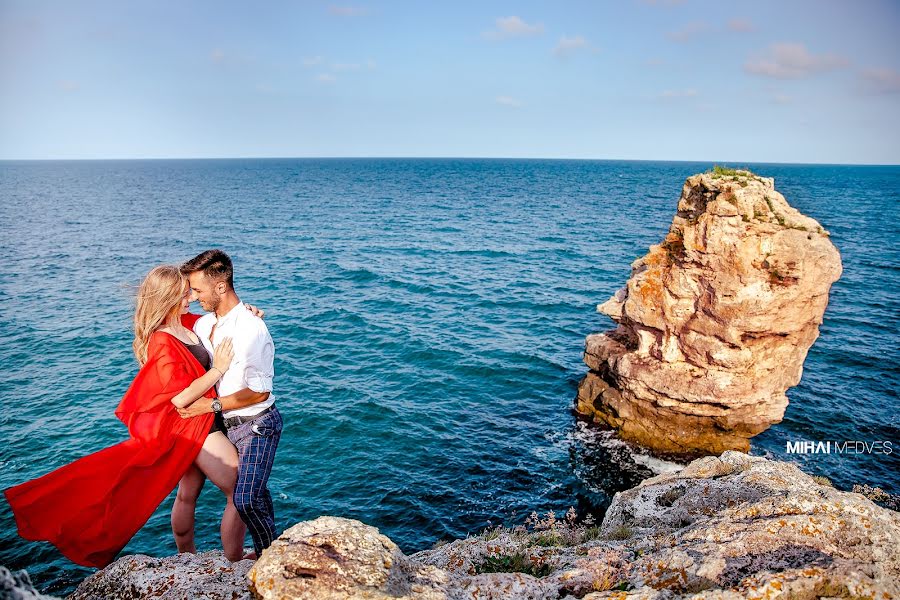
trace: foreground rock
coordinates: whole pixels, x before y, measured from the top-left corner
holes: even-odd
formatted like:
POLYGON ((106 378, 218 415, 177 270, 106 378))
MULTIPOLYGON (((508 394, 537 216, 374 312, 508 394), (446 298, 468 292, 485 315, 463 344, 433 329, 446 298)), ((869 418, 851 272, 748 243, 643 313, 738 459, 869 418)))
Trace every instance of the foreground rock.
POLYGON ((625 287, 597 309, 619 323, 616 330, 587 337, 584 361, 591 370, 580 384, 575 408, 579 413, 618 429, 621 436, 661 452, 693 456, 749 449, 749 439, 782 419, 788 401, 784 391, 799 383, 806 353, 818 335, 831 285, 841 274, 840 255, 819 223, 793 209, 774 188, 774 181, 742 171, 730 176, 712 172, 687 178, 666 239, 632 264, 632 274, 625 287))
POLYGON ((142 555, 127 555, 83 581, 68 600, 96 600, 162 598, 169 600, 248 600, 252 597, 247 587, 246 575, 254 561, 246 560, 231 564, 219 550, 196 554, 185 553, 160 559, 142 555))
POLYGON ((292 527, 266 552, 249 573, 253 596, 266 599, 299 598, 345 599, 356 598, 480 599, 635 598, 791 598, 799 600, 827 597, 887 599, 900 596, 900 552, 900 515, 878 506, 861 495, 823 487, 792 464, 775 462, 730 451, 721 456, 696 460, 680 472, 657 476, 624 493, 617 494, 601 527, 593 529, 547 519, 539 529, 492 530, 477 537, 454 542, 407 557, 379 531, 356 521, 327 516, 292 527))
POLYGON ((312 521, 302 522, 285 531, 262 555, 250 571, 249 576, 254 596, 266 599, 299 598, 313 598, 326 600, 356 598, 386 599, 391 598, 444 598, 443 585, 446 574, 435 568, 424 566, 408 559, 392 541, 377 530, 358 521, 325 516, 312 521))
POLYGON ((129 555, 86 580, 70 598, 160 598, 349 599, 493 600, 603 598, 672 600, 692 598, 813 600, 820 597, 886 600, 900 597, 900 514, 878 506, 864 496, 821 485, 793 465, 729 451, 718 457, 699 458, 680 471, 651 478, 632 489, 616 495, 601 526, 589 527, 549 518, 527 528, 497 529, 408 556, 376 529, 354 520, 330 517, 299 523, 285 532, 248 571, 250 560, 231 565, 217 552, 157 559, 129 555))
POLYGON ((7 600, 55 600, 54 597, 42 595, 34 588, 27 572, 23 570, 12 572, 7 568, 0 566, 0 599, 7 600))

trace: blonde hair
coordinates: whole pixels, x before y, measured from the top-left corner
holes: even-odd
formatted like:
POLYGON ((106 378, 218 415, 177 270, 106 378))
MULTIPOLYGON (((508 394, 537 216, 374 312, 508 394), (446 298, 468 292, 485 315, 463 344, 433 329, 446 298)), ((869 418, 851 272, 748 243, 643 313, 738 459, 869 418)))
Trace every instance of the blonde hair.
POLYGON ((139 364, 143 366, 147 362, 148 345, 151 334, 165 325, 176 326, 180 320, 181 302, 186 291, 186 279, 181 275, 178 266, 162 265, 154 268, 148 273, 137 290, 134 320, 134 334, 133 350, 139 364))

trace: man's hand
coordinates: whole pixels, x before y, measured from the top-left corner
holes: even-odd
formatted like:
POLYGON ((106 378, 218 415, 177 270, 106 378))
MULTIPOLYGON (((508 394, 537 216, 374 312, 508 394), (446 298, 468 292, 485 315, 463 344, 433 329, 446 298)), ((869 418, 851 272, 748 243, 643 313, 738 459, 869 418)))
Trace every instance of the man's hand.
POLYGON ((201 398, 184 408, 177 409, 180 416, 185 419, 195 417, 204 414, 213 412, 212 407, 212 402, 209 398, 201 397, 201 398))

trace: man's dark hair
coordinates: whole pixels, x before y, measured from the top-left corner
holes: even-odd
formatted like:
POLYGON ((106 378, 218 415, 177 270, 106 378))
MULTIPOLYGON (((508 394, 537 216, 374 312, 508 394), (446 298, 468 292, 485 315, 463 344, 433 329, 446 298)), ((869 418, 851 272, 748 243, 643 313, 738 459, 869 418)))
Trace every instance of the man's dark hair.
POLYGON ((180 270, 183 276, 188 276, 192 273, 201 271, 208 277, 214 280, 224 280, 230 289, 234 290, 233 279, 233 267, 231 259, 224 251, 217 249, 211 249, 200 254, 181 265, 180 270))

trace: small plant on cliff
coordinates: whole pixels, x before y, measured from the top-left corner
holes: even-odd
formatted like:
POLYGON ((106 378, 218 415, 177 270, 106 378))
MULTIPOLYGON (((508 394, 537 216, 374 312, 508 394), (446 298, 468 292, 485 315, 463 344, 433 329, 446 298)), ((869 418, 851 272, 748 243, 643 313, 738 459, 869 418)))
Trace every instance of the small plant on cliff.
POLYGON ((548 511, 543 519, 534 511, 524 524, 533 530, 532 539, 533 543, 540 546, 566 546, 580 543, 584 529, 593 525, 593 518, 589 515, 583 524, 577 523, 577 514, 571 506, 562 519, 558 519, 553 511, 548 511))
POLYGON ((774 216, 776 220, 781 226, 785 226, 785 221, 784 217, 775 210, 770 197, 765 195, 765 200, 770 210, 774 216))
POLYGON ((582 543, 599 539, 601 535, 601 528, 598 526, 589 526, 591 527, 586 527, 582 533, 581 538, 582 543))
POLYGON ((487 556, 483 562, 475 566, 476 574, 489 573, 495 573, 518 572, 528 574, 538 578, 544 577, 550 574, 553 569, 552 565, 541 557, 533 557, 521 552, 510 554, 491 556, 487 556))
POLYGON ((733 205, 733 206, 737 206, 736 202, 736 198, 731 188, 727 188, 726 191, 719 195, 718 198, 733 205))
POLYGON ((726 177, 752 177, 755 175, 748 169, 736 169, 715 165, 712 170, 713 178, 726 177))
POLYGON ((538 534, 533 537, 532 540, 535 545, 546 547, 555 547, 564 545, 563 538, 558 533, 552 532, 547 532, 549 533, 538 534))
POLYGON ((535 511, 525 520, 524 524, 511 528, 507 528, 502 526, 490 527, 477 535, 474 539, 485 541, 501 540, 505 543, 511 543, 520 548, 526 548, 531 546, 546 547, 567 547, 576 546, 599 538, 599 529, 596 525, 593 517, 589 514, 582 520, 578 519, 575 509, 570 507, 563 518, 558 518, 553 511, 548 511, 542 519, 535 511))
POLYGON ((630 538, 633 534, 633 530, 629 527, 625 525, 621 525, 608 533, 607 538, 611 540, 624 540, 630 538))
POLYGON ((852 488, 852 492, 861 494, 876 503, 886 508, 896 511, 900 511, 900 496, 895 496, 888 493, 878 487, 873 487, 863 484, 854 484, 852 488))
POLYGON ((597 592, 614 590, 623 591, 627 591, 633 587, 626 581, 618 580, 617 573, 606 571, 601 573, 593 579, 591 584, 592 590, 597 592))
POLYGON ((675 262, 685 257, 686 251, 684 244, 683 233, 680 229, 674 229, 669 233, 661 246, 665 251, 670 262, 675 262))

